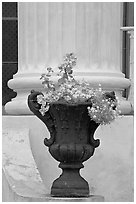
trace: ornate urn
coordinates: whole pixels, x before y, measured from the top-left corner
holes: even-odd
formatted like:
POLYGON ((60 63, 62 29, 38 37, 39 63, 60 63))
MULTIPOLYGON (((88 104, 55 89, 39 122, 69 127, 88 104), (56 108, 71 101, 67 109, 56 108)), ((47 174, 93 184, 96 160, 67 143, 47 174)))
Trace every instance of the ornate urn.
POLYGON ((47 127, 50 133, 50 139, 45 138, 44 144, 49 147, 49 151, 53 158, 60 162, 59 166, 62 170, 62 174, 53 183, 51 189, 51 195, 59 197, 85 197, 89 196, 89 186, 86 180, 80 176, 80 172, 79 174, 80 169, 84 167, 82 163, 90 158, 94 153, 95 148, 99 146, 100 143, 98 139, 95 141, 94 136, 95 131, 99 125, 92 120, 90 120, 87 109, 88 105, 91 106, 90 102, 88 103, 68 104, 68 103, 57 102, 51 103, 49 109, 43 117, 39 111, 41 105, 38 104, 36 99, 39 94, 41 95, 43 93, 32 91, 28 98, 28 105, 30 109, 47 127))

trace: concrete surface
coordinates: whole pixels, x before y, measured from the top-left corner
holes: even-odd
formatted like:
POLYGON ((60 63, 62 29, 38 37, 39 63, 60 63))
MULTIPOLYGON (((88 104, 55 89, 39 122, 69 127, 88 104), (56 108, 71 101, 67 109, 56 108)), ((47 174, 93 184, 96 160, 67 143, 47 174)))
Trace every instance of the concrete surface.
MULTIPOLYGON (((133 120, 133 116, 124 116, 119 118, 114 122, 110 125, 105 126, 101 126, 96 130, 95 138, 100 138, 101 144, 95 151, 94 156, 84 163, 84 169, 81 170, 81 174, 89 183, 91 195, 100 195, 104 196, 106 202, 132 202, 134 194, 133 191, 133 183, 134 179, 133 174, 134 165, 133 158, 134 143, 133 120)), ((30 140, 30 144, 34 158, 40 173, 41 178, 44 184, 45 190, 44 192, 47 196, 50 192, 51 185, 54 179, 55 179, 60 175, 61 171, 58 167, 59 163, 52 158, 48 151, 48 148, 44 146, 43 141, 45 137, 49 137, 49 134, 45 126, 39 119, 34 116, 3 116, 3 132, 6 131, 14 133, 18 131, 23 135, 24 133, 30 140)), ((4 194, 6 191, 4 187, 4 194)))

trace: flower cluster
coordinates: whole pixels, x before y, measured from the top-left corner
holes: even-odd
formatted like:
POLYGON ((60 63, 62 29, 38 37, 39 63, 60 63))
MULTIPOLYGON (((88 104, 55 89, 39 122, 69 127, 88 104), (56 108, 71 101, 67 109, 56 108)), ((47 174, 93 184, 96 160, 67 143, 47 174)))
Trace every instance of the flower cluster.
POLYGON ((37 103, 41 105, 40 109, 39 110, 42 116, 46 115, 45 114, 49 109, 49 104, 50 103, 46 102, 46 100, 43 95, 38 95, 37 98, 37 103))
POLYGON ((120 110, 118 108, 118 103, 119 103, 116 97, 114 92, 110 92, 110 93, 102 91, 101 87, 98 88, 100 89, 95 90, 95 92, 93 96, 91 98, 92 106, 90 107, 88 107, 88 112, 91 119, 95 121, 95 122, 103 125, 108 124, 109 124, 120 114, 120 110))
POLYGON ((77 59, 73 53, 72 53, 65 55, 64 62, 59 66, 58 67, 59 71, 58 76, 60 76, 58 83, 55 84, 54 82, 50 80, 50 78, 54 70, 50 67, 47 68, 47 72, 41 75, 42 83, 46 88, 45 91, 44 96, 42 95, 38 95, 37 98, 37 102, 41 105, 41 109, 39 110, 43 116, 49 110, 50 104, 54 102, 59 101, 66 103, 81 103, 88 102, 88 104, 92 103, 92 107, 88 106, 88 113, 91 119, 100 124, 108 124, 112 121, 118 116, 120 112, 117 107, 118 105, 118 101, 116 97, 114 92, 104 92, 102 89, 100 83, 98 88, 94 89, 95 88, 90 88, 89 84, 83 81, 79 82, 74 79, 72 75, 73 71, 73 67, 76 65, 76 61, 77 59))

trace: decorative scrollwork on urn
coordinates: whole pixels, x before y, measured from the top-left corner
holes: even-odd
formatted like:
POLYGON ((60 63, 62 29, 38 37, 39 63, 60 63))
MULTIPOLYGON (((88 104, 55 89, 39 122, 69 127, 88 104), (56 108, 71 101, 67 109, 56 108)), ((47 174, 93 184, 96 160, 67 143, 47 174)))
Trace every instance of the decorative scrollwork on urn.
POLYGON ((54 143, 56 131, 54 124, 53 118, 52 117, 48 111, 43 117, 39 111, 40 107, 40 104, 37 103, 37 96, 40 95, 44 95, 40 92, 37 92, 33 90, 32 90, 30 95, 28 97, 28 105, 30 109, 38 118, 44 122, 48 129, 50 133, 50 139, 45 138, 44 140, 44 144, 49 147, 50 146, 54 143))

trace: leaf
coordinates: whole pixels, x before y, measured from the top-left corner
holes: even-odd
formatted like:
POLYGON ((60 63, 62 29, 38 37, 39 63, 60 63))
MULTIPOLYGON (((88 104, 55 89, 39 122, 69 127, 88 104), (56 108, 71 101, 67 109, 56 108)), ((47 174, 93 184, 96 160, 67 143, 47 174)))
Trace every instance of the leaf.
POLYGON ((70 67, 66 67, 65 69, 67 73, 71 72, 72 68, 73 67, 68 66, 70 67))
POLYGON ((51 67, 47 67, 47 71, 49 72, 53 72, 53 69, 51 67))
POLYGON ((49 74, 46 74, 47 77, 51 77, 51 74, 47 73, 49 74))
POLYGON ((43 78, 47 75, 45 74, 41 74, 40 80, 41 79, 43 78))
POLYGON ((65 83, 66 82, 66 78, 63 77, 58 80, 59 85, 65 83))

